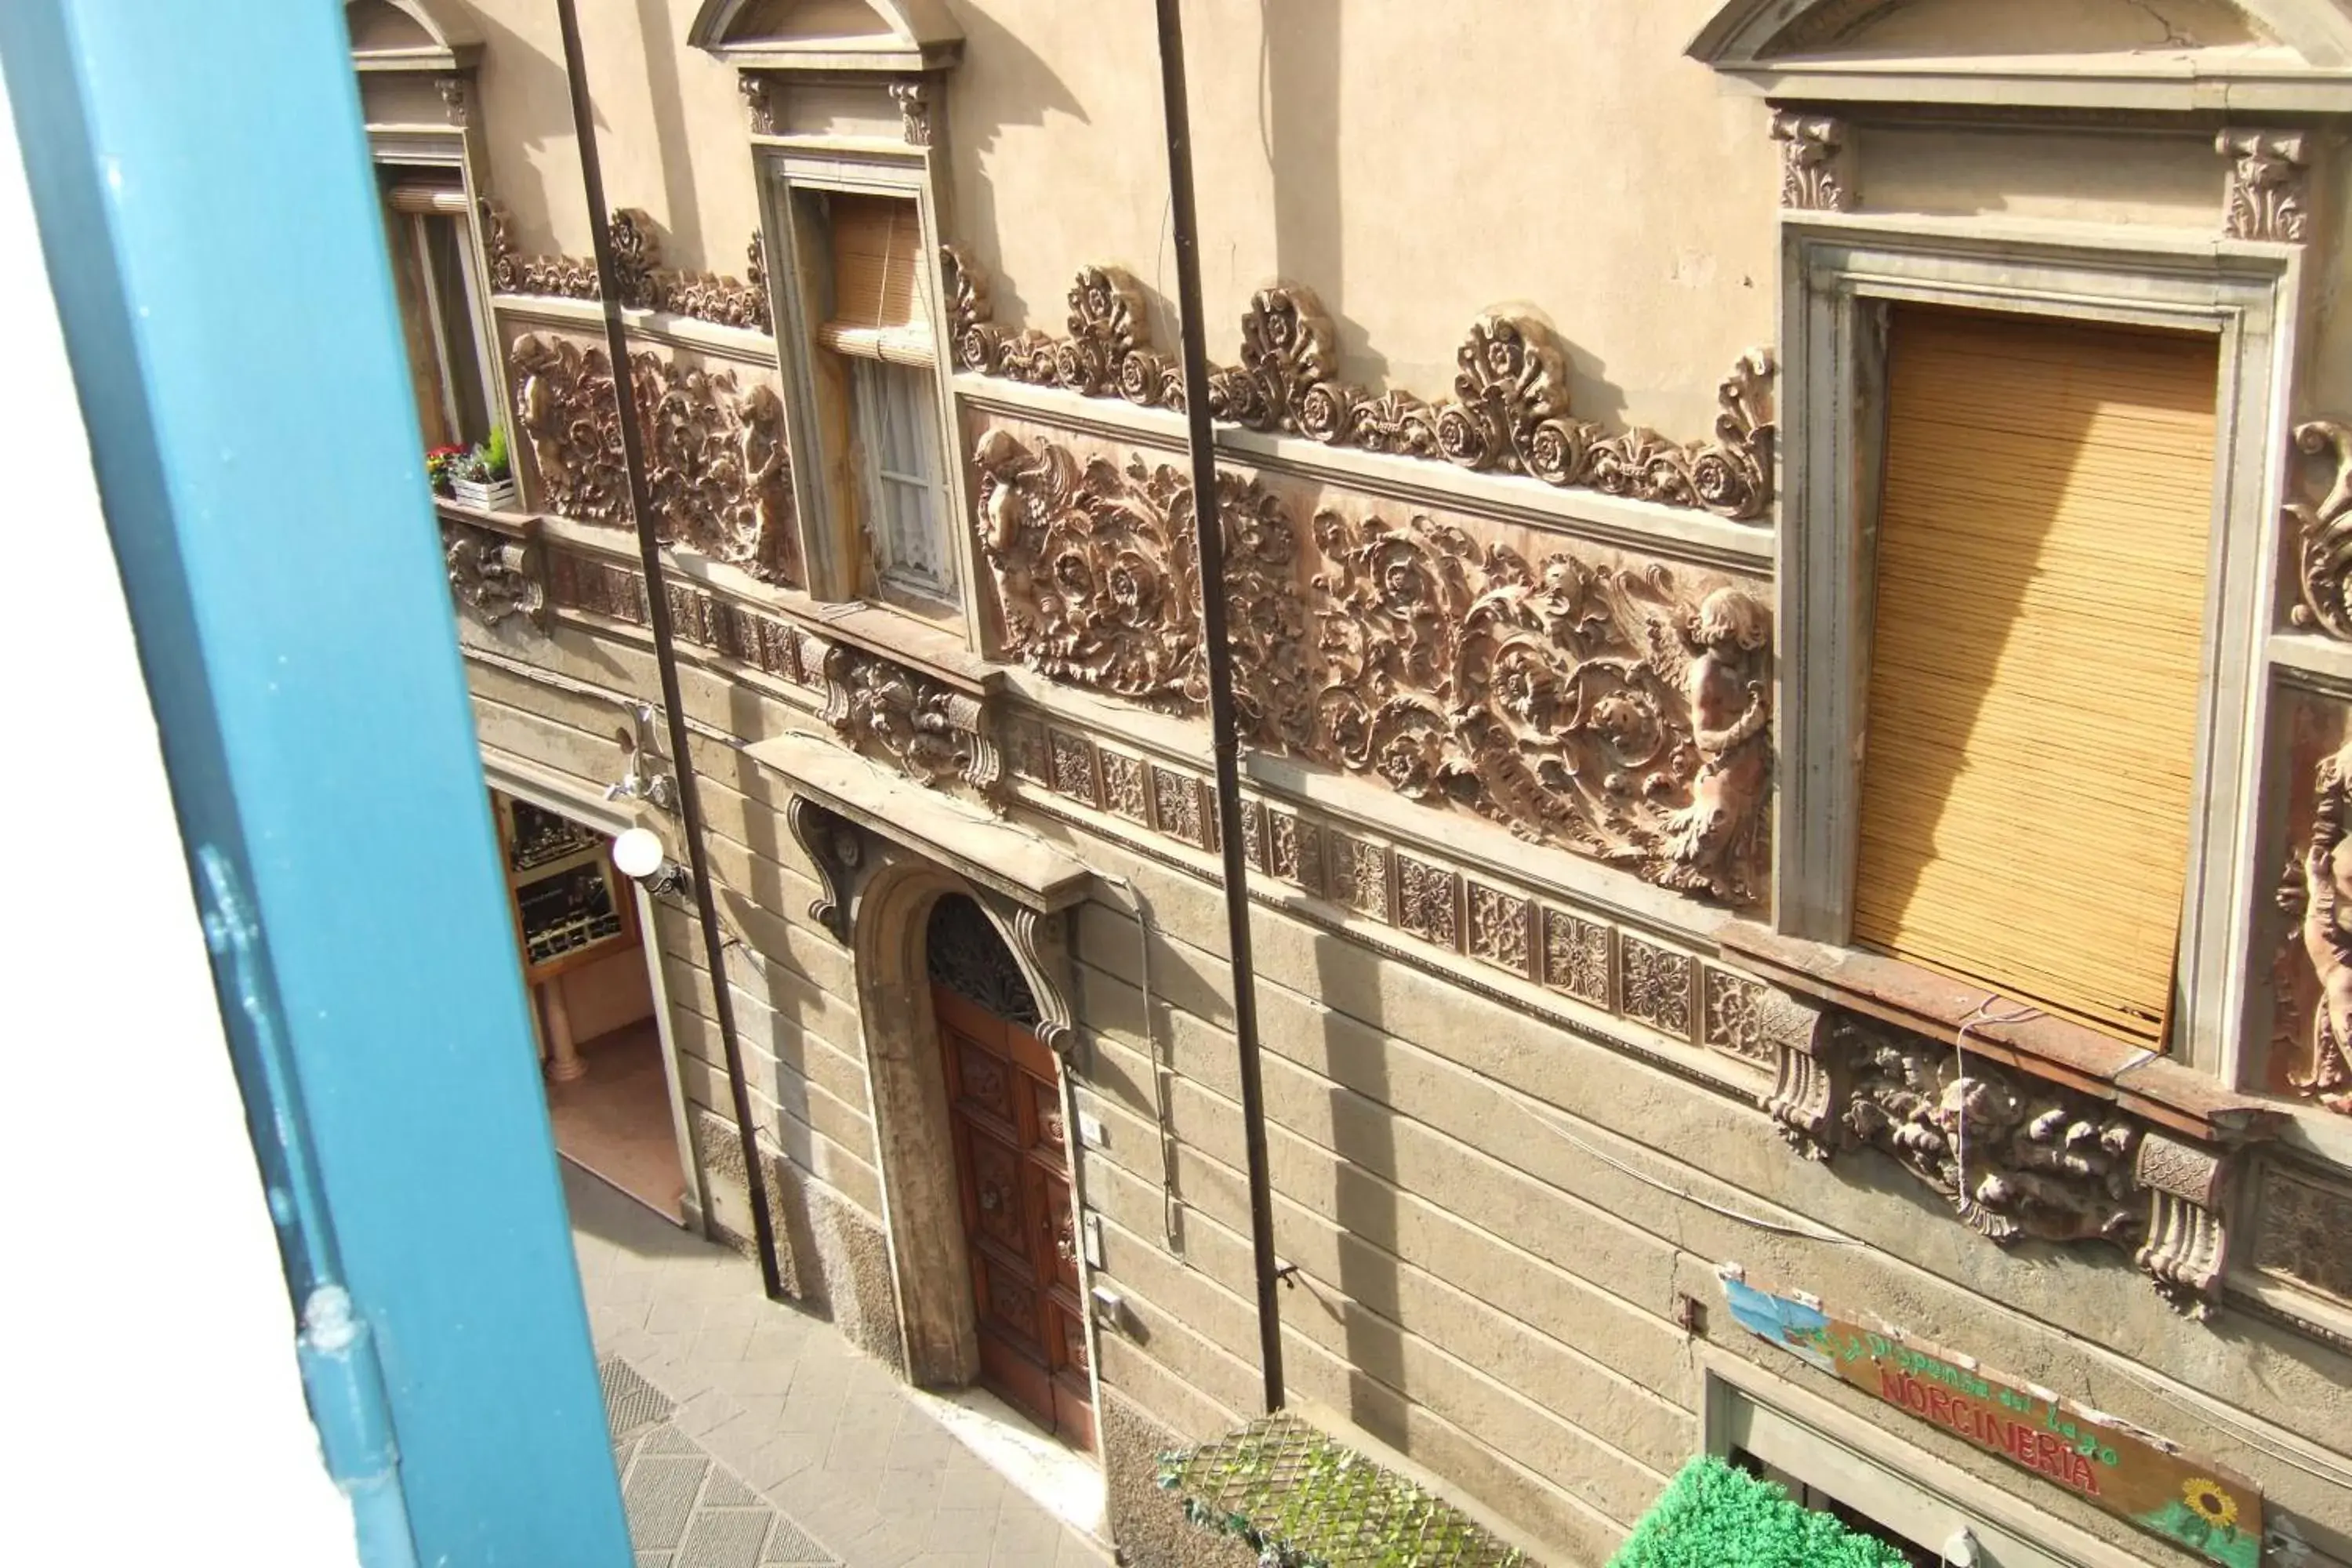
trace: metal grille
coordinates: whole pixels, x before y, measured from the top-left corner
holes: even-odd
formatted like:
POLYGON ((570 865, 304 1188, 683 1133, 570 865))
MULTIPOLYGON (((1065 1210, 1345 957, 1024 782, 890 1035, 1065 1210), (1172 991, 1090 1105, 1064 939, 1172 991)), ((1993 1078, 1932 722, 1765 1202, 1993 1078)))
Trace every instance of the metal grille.
POLYGON ((1038 1005, 1013 956, 979 906, 966 895, 947 895, 935 903, 927 928, 927 965, 929 979, 995 1016, 1032 1030, 1042 1021, 1038 1005))
POLYGON ((1455 1510, 1286 1413, 1255 1421, 1234 1434, 1192 1449, 1160 1457, 1158 1479, 1161 1488, 1181 1496, 1187 1519, 1202 1529, 1239 1538, 1257 1552, 1265 1568, 1371 1568, 1407 1563, 1421 1568, 1526 1568, 1526 1558, 1455 1510))

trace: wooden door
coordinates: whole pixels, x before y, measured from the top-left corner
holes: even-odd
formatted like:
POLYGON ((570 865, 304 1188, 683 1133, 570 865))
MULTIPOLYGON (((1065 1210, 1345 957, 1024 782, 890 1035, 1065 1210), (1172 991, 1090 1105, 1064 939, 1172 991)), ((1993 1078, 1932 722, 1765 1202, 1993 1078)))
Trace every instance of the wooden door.
POLYGON ((1035 1036, 936 984, 931 992, 945 1065, 953 1142, 977 1318, 982 1384, 1073 1446, 1091 1452, 1094 1426, 1072 1194, 1056 1059, 1035 1036))

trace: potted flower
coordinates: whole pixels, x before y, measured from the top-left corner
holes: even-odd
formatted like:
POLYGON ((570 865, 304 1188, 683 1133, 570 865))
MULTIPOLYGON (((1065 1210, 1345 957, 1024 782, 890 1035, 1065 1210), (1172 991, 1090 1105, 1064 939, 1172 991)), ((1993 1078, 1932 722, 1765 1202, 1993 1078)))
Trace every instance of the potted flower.
POLYGON ((517 490, 511 474, 506 434, 502 426, 494 428, 488 441, 477 446, 455 462, 451 480, 455 499, 462 505, 482 510, 511 510, 517 504, 517 490))
POLYGON ((454 499, 453 483, 457 464, 467 456, 467 448, 458 446, 443 446, 428 449, 425 462, 432 493, 441 497, 454 499))

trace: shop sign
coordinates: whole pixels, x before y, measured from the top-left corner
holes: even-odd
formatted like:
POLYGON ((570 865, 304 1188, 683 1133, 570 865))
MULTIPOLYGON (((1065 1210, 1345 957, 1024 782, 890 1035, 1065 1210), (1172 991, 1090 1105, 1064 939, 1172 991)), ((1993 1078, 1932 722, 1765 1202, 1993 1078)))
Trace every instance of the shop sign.
POLYGON ((1958 1436, 2147 1530, 2229 1568, 2256 1568, 2262 1550, 2262 1497, 2256 1485, 2218 1465, 2192 1458, 2161 1437, 2043 1390, 2001 1379, 1979 1368, 1972 1359, 1936 1349, 1891 1328, 1869 1329, 1827 1314, 1813 1300, 1772 1294, 1727 1276, 1724 1282, 1730 1311, 1744 1327, 1870 1395, 1958 1436))

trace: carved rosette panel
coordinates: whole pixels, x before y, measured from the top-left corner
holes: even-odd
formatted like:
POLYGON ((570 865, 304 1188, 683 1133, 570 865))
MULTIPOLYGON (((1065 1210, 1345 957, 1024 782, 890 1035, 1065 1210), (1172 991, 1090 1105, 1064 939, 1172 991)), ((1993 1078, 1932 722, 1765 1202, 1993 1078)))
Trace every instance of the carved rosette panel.
POLYGON ((537 545, 505 533, 443 519, 441 531, 447 576, 453 598, 488 626, 495 626, 513 616, 520 616, 534 625, 543 625, 547 597, 537 545))
MULTIPOLYGON (((1433 405, 1402 389, 1381 391, 1338 378, 1331 322, 1310 289, 1285 283, 1255 293, 1241 324, 1241 364, 1212 370, 1208 394, 1213 416, 1253 429, 1301 435, 1326 444, 1533 477, 1555 487, 1581 488, 1743 520, 1763 518, 1772 502, 1772 357, 1762 348, 1743 353, 1718 388, 1718 415, 1713 441, 1679 443, 1644 426, 1617 433, 1570 414, 1563 345, 1549 327, 1532 317, 1494 313, 1475 321, 1459 350, 1454 398, 1433 405)), ((987 279, 958 247, 943 247, 957 363, 965 370, 1173 410, 1184 407, 1181 366, 1150 342, 1139 288, 1117 268, 1087 267, 1072 290, 1067 338, 1006 330, 994 321, 987 279)))
MULTIPOLYGON (((1179 468, 1134 458, 1123 471, 1101 457, 1083 464, 1068 448, 1046 443, 1034 449, 1000 428, 978 444, 980 541, 996 584, 1007 653, 1045 675, 1166 710, 1194 712, 1205 703, 1197 544, 1190 480, 1179 468)), ((1304 613, 1294 582, 1296 536, 1275 498, 1255 480, 1221 473, 1219 508, 1227 552, 1227 584, 1236 677, 1236 704, 1244 727, 1267 743, 1293 743, 1307 732, 1302 650, 1308 645, 1304 613)))
POLYGON ((992 721, 982 700, 886 658, 842 644, 824 648, 820 664, 826 700, 822 717, 844 743, 859 752, 886 757, 908 777, 929 788, 961 781, 992 804, 1000 798, 1003 777, 1003 756, 994 741, 992 721))
POLYGON ((1643 939, 1628 935, 1621 937, 1618 946, 1621 975, 1620 1007, 1624 1015, 1678 1040, 1691 1037, 1695 959, 1643 939))
POLYGON ((2140 1121, 2110 1103, 1913 1035, 1759 986, 1759 1035, 1775 1056, 1776 1081, 1765 1108, 1798 1151, 1821 1161, 1865 1147, 1885 1154, 1941 1195, 1966 1224, 1997 1244, 2103 1241, 2125 1248, 2171 1305, 2198 1317, 2209 1315, 2219 1298, 2226 1263, 2232 1156, 2140 1121))
POLYGON ((1547 910, 1544 914, 1544 952, 1542 982, 1548 986, 1604 1009, 1612 1008, 1612 928, 1559 910, 1547 910))
MULTIPOLYGON (((800 576, 782 405, 773 388, 763 382, 743 390, 733 368, 710 370, 650 351, 631 354, 631 369, 648 465, 647 484, 663 538, 772 581, 796 584, 800 576)), ((576 520, 627 525, 631 513, 611 363, 602 346, 529 332, 517 339, 509 352, 519 428, 528 444, 541 500, 550 510, 576 520)))
POLYGON ((1467 923, 1468 951, 1473 955, 1522 978, 1529 974, 1530 929, 1534 916, 1528 900, 1472 880, 1467 887, 1468 919, 1467 923))
MULTIPOLYGON (((772 326, 763 247, 756 232, 748 244, 746 278, 661 268, 658 234, 650 218, 637 208, 615 210, 606 225, 621 302, 627 307, 681 314, 719 325, 768 332, 772 326)), ((501 205, 487 196, 480 203, 483 241, 494 293, 595 300, 602 296, 594 258, 559 255, 537 256, 523 254, 513 236, 510 218, 501 205)))
POLYGON ((2259 1271, 2301 1288, 2319 1292, 2352 1309, 2352 1188, 2283 1165, 2272 1164, 2263 1172, 2256 1195, 2252 1265, 2259 1271))

